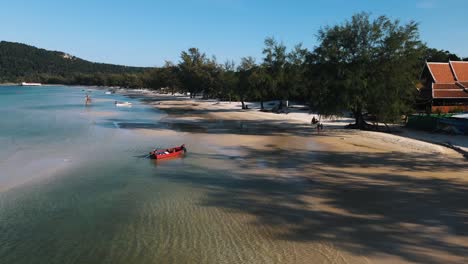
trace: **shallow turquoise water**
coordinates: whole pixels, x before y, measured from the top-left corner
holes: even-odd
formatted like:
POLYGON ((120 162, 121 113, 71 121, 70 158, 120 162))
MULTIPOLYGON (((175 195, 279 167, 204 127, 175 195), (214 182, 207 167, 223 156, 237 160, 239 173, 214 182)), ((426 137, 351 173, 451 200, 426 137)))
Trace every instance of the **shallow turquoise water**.
POLYGON ((101 90, 91 90, 92 106, 84 107, 84 94, 90 88, 56 86, 16 87, 0 87, 0 146, 0 263, 292 263, 302 253, 282 239, 273 239, 267 226, 256 225, 249 215, 241 214, 229 197, 245 191, 263 190, 270 194, 269 189, 282 188, 304 188, 300 183, 287 186, 260 181, 244 182, 231 170, 219 163, 236 163, 237 161, 221 155, 191 155, 191 146, 216 149, 208 137, 193 137, 188 133, 178 133, 177 136, 164 134, 147 136, 132 129, 122 129, 119 124, 135 122, 156 125, 165 114, 117 94, 107 95, 101 90), (184 142, 189 144, 189 154, 184 158, 157 164, 149 160, 136 157, 148 152, 152 146, 172 146, 184 142), (134 102, 133 108, 115 108, 114 100, 134 102))

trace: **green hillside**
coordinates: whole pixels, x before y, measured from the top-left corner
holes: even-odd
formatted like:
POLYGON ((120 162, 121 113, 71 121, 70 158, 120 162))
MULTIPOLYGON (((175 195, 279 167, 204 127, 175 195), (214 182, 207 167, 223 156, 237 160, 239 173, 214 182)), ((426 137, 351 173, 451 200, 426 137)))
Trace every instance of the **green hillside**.
POLYGON ((107 79, 111 77, 141 73, 148 68, 132 67, 101 63, 96 63, 84 60, 62 52, 45 50, 24 44, 4 41, 0 41, 0 82, 17 82, 28 81, 52 83, 86 84, 88 83, 99 84, 99 79, 107 79))

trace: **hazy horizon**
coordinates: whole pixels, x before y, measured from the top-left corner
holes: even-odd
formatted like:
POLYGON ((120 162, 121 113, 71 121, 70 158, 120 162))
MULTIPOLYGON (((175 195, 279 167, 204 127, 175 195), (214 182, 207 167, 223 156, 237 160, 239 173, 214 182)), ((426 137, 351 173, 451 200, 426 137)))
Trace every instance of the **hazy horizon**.
POLYGON ((120 1, 101 1, 97 3, 88 0, 77 3, 52 0, 40 1, 20 1, 3 4, 0 14, 0 24, 1 40, 22 43, 49 50, 61 51, 94 62, 143 67, 162 66, 166 60, 177 62, 181 51, 195 46, 210 57, 215 55, 220 63, 229 59, 238 62, 241 57, 252 56, 260 61, 264 38, 271 36, 285 43, 289 48, 298 43, 303 43, 304 47, 312 50, 316 44, 316 34, 321 27, 340 23, 348 19, 356 12, 369 12, 374 16, 386 15, 392 19, 399 19, 404 24, 413 20, 419 23, 421 38, 429 47, 451 51, 461 57, 468 57, 468 46, 461 44, 468 41, 468 34, 460 35, 464 28, 464 24, 459 22, 464 10, 468 9, 468 3, 460 0, 443 1, 437 0, 401 1, 386 2, 361 0, 350 3, 340 0, 334 0, 310 3, 302 0, 291 4, 279 1, 257 1, 253 3, 242 0, 230 0, 174 1, 170 3, 155 1, 135 1, 131 3, 120 1), (442 18, 440 14, 449 14, 442 18))

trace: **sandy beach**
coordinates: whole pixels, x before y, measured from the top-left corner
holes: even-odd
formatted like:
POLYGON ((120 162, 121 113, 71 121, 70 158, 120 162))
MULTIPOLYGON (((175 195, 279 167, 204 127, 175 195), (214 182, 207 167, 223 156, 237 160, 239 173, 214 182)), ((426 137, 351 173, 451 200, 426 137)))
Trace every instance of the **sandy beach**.
POLYGON ((397 133, 374 132, 344 129, 345 125, 355 122, 352 118, 339 117, 331 118, 322 118, 325 129, 319 133, 310 123, 312 117, 320 118, 317 114, 310 113, 306 110, 297 110, 293 107, 289 114, 280 114, 259 111, 259 103, 247 103, 252 109, 242 110, 239 102, 229 102, 210 99, 192 99, 187 96, 161 94, 142 89, 144 90, 124 90, 123 93, 131 97, 140 98, 145 102, 168 113, 166 121, 176 124, 183 124, 187 126, 201 124, 207 127, 213 127, 212 123, 224 123, 222 127, 227 129, 232 128, 231 124, 235 121, 239 124, 244 123, 248 128, 249 124, 257 129, 258 134, 268 133, 269 129, 273 128, 276 133, 281 130, 299 134, 307 133, 314 137, 317 142, 332 144, 336 143, 335 149, 348 145, 370 150, 393 151, 425 153, 436 153, 457 159, 463 155, 443 145, 446 143, 450 143, 468 152, 468 141, 465 135, 450 135, 424 132, 399 127, 397 133))
MULTIPOLYGON (((226 172, 235 171, 238 183, 245 188, 216 185, 204 186, 203 181, 193 180, 192 184, 211 189, 210 196, 205 199, 207 204, 228 204, 227 209, 245 216, 247 226, 256 223, 267 227, 269 236, 293 242, 295 253, 306 258, 333 252, 334 259, 325 259, 316 263, 466 263, 468 254, 468 237, 466 200, 468 196, 468 165, 463 155, 449 148, 428 142, 435 139, 444 142, 449 135, 426 135, 404 130, 400 135, 343 129, 343 125, 353 120, 346 119, 324 120, 325 129, 319 133, 310 124, 311 115, 306 112, 302 113, 277 114, 261 112, 256 109, 241 110, 238 102, 221 102, 214 100, 191 99, 186 97, 156 94, 146 91, 126 91, 127 96, 138 98, 167 114, 161 121, 167 128, 138 129, 145 137, 160 134, 177 137, 183 134, 190 140, 191 153, 229 157, 218 161, 226 172), (255 186, 258 182, 276 184, 280 182, 286 186, 302 185, 308 187, 299 191, 284 190, 266 191, 255 186), (213 144, 224 151, 210 151, 213 144), (309 253, 322 247, 323 252, 309 253)), ((466 138, 456 136, 455 141, 463 147, 466 138)), ((216 162, 211 162, 211 169, 218 166, 216 162)))

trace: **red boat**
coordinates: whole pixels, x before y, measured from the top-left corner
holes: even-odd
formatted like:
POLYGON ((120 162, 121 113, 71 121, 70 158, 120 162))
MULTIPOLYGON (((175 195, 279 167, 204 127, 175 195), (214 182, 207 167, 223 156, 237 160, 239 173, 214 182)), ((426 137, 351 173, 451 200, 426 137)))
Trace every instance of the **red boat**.
POLYGON ((185 147, 185 144, 181 145, 182 146, 166 149, 156 149, 153 151, 149 153, 149 157, 153 159, 162 159, 167 158, 176 157, 180 155, 185 153, 187 151, 185 147))

